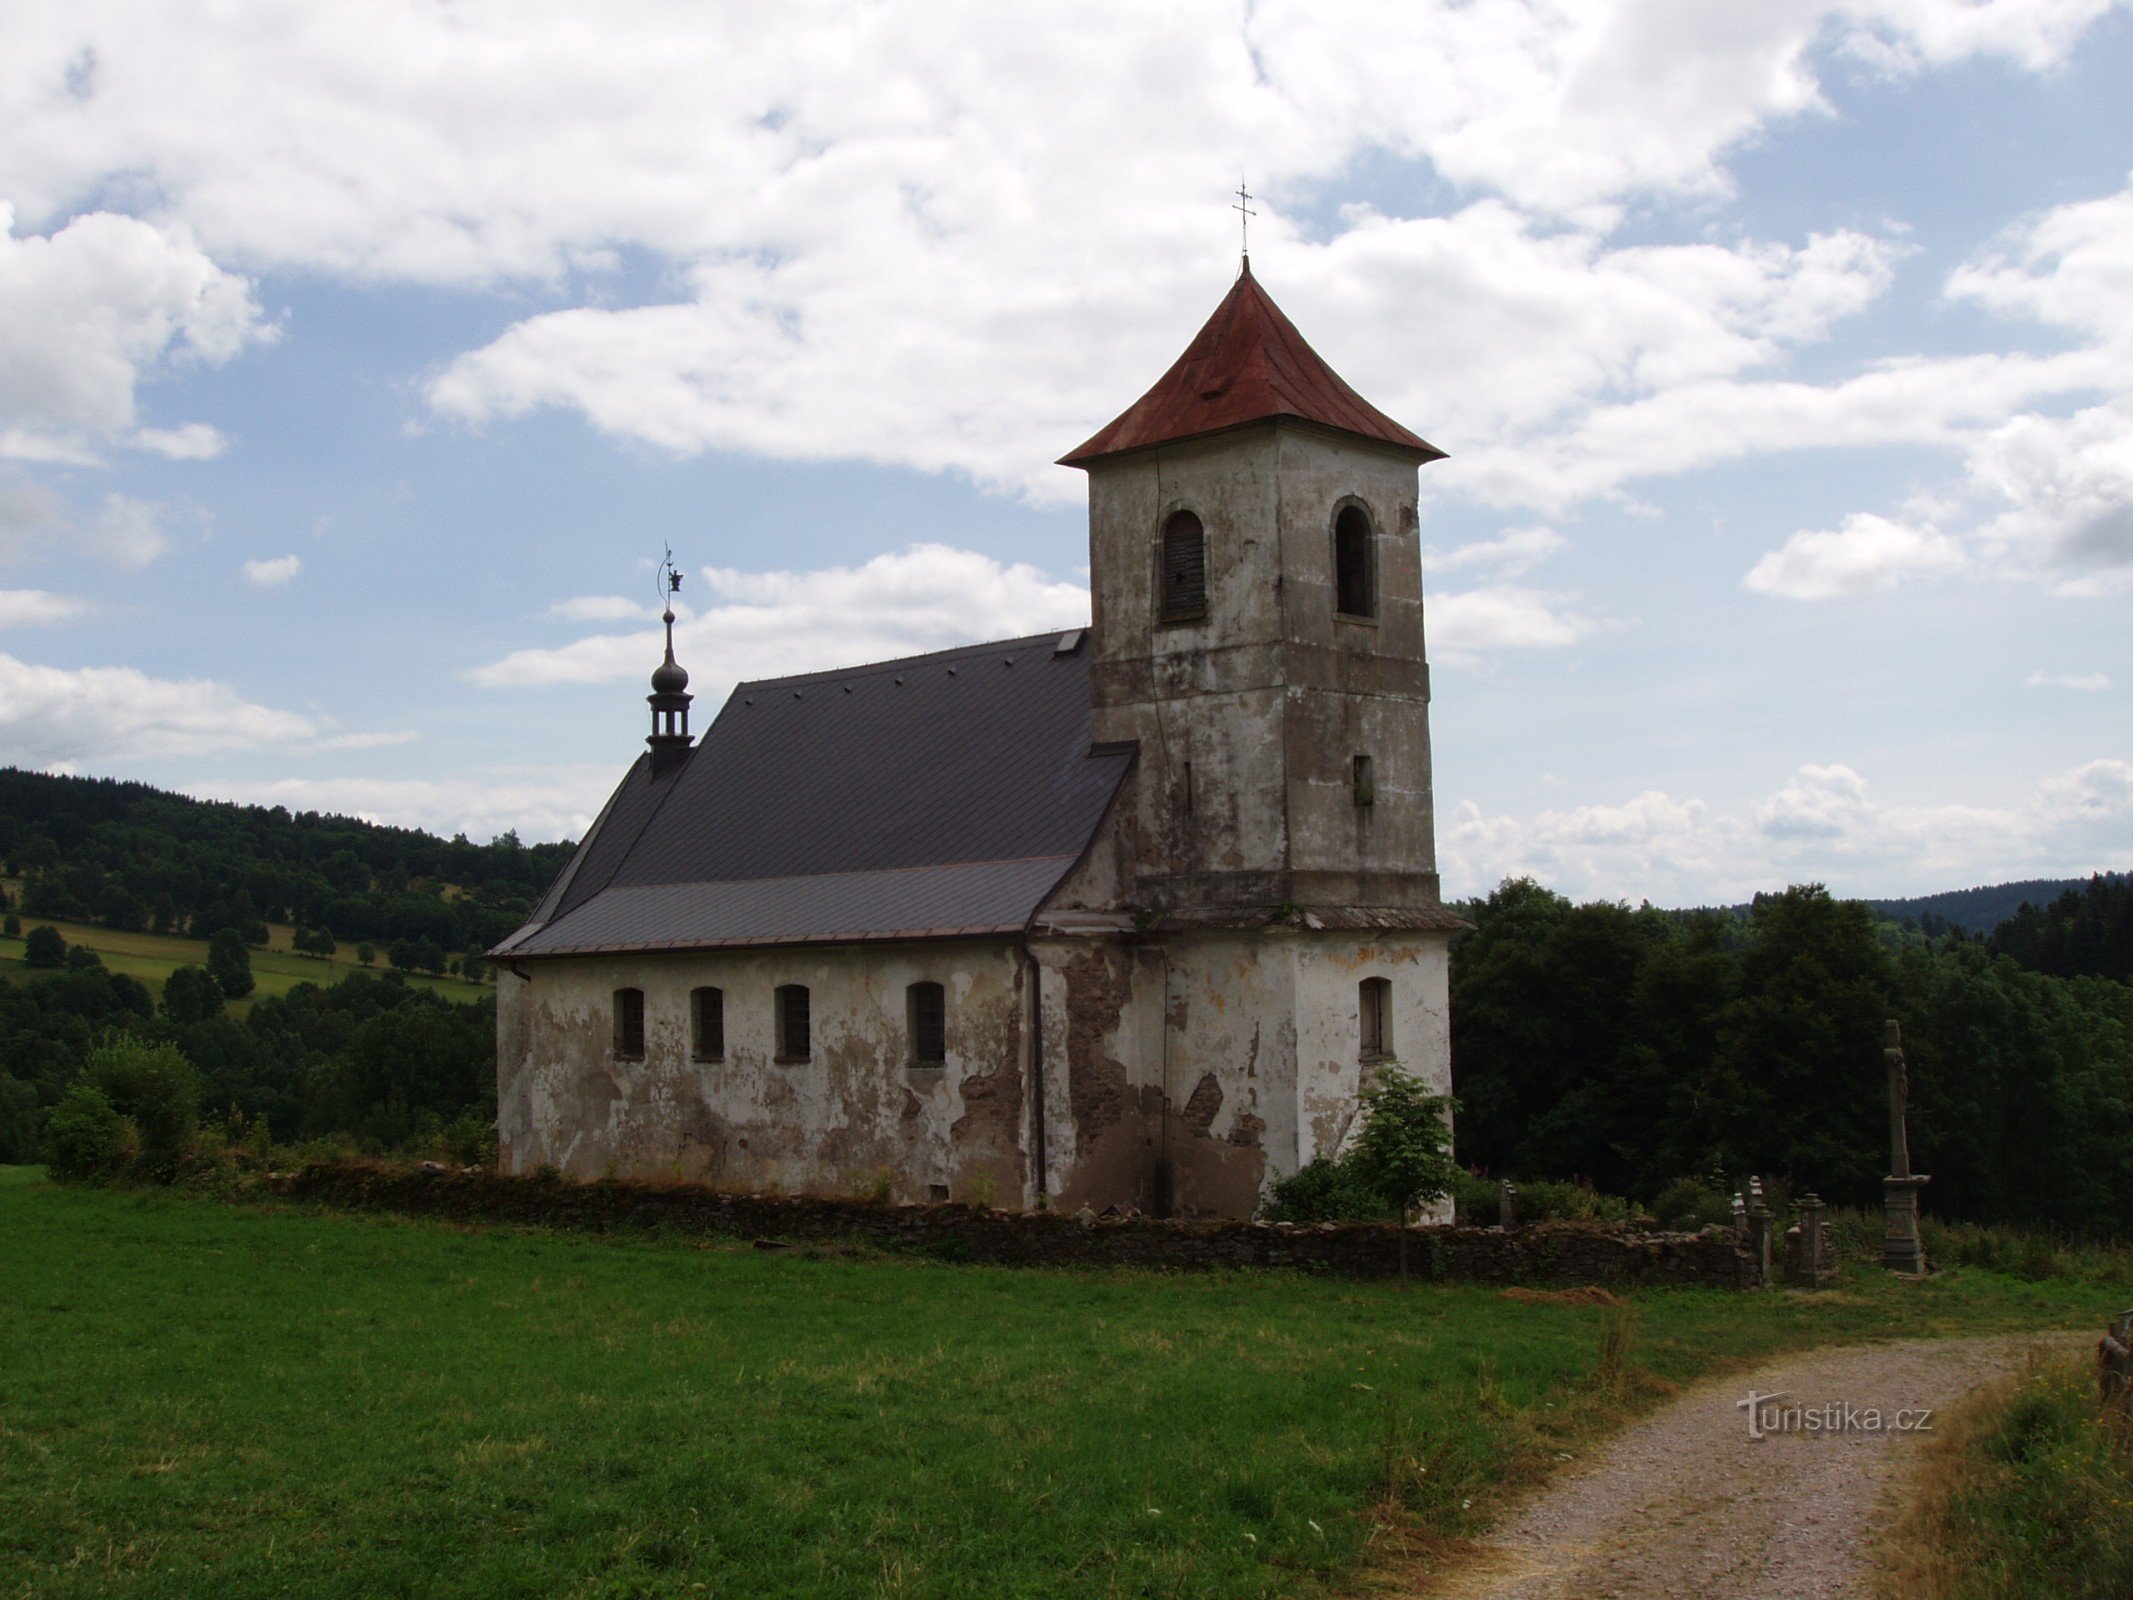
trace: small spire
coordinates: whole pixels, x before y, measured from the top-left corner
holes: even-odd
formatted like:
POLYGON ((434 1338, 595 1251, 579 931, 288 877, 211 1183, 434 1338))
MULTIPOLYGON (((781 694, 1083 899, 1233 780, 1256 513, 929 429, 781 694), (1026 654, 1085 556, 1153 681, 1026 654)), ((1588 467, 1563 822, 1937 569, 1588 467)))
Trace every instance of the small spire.
POLYGON ((648 738, 654 777, 677 768, 687 758, 691 745, 687 714, 693 697, 687 691, 689 674, 677 661, 674 653, 672 596, 678 592, 683 575, 672 567, 672 551, 668 548, 660 566, 661 592, 666 602, 662 614, 665 636, 664 659, 651 675, 652 694, 647 697, 652 713, 652 731, 648 738))

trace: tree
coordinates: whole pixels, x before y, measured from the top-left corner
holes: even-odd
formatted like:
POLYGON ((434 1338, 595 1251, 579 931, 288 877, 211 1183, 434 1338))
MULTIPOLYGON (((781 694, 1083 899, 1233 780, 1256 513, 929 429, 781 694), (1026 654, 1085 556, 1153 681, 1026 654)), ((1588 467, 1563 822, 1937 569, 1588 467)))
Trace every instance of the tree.
POLYGON ((174 1025, 182 1026, 203 1021, 223 1014, 225 998, 215 979, 201 968, 188 965, 175 969, 165 983, 162 999, 162 1010, 174 1025))
POLYGON ((4 932, 5 936, 10 938, 19 937, 21 933, 21 922, 19 916, 10 911, 5 917, 4 923, 0 923, 0 932, 4 932))
POLYGON ((1360 1096, 1365 1120, 1349 1158, 1362 1185, 1403 1221, 1416 1209, 1449 1194, 1457 1169, 1452 1157, 1451 1097, 1430 1093, 1418 1078, 1387 1062, 1377 1068, 1377 1082, 1360 1096))
POLYGON ((150 1044, 128 1034, 120 1034, 91 1052, 84 1066, 83 1081, 104 1095, 119 1115, 130 1120, 138 1133, 141 1167, 152 1177, 166 1181, 173 1175, 197 1128, 199 1081, 192 1065, 174 1044, 150 1044))
POLYGON ((376 946, 371 942, 366 940, 359 943, 356 948, 357 958, 360 964, 367 967, 374 964, 377 956, 376 946))
POLYGON ((25 965, 33 968, 56 969, 64 966, 67 952, 66 942, 57 929, 46 924, 32 929, 26 939, 24 957, 25 965))
POLYGON ((252 992, 255 982, 250 965, 249 954, 242 933, 232 926, 218 929, 209 942, 207 971, 223 994, 232 999, 240 998, 252 992))

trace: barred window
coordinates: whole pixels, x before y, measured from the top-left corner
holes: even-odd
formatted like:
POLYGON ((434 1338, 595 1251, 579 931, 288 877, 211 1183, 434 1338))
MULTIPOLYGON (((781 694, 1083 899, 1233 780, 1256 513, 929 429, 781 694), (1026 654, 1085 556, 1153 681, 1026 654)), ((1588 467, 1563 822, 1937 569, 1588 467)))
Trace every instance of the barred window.
POLYGON ((790 984, 777 987, 775 993, 776 1015, 776 1054, 779 1061, 796 1062, 810 1060, 811 1054, 810 993, 805 985, 790 984))
POLYGON ((907 1026, 911 1062, 921 1065, 936 1065, 945 1063, 945 993, 942 985, 935 982, 916 982, 907 987, 907 1026))
POLYGON ((1199 517, 1188 511, 1178 511, 1170 517, 1163 529, 1161 556, 1159 616, 1164 623, 1204 618, 1207 609, 1205 532, 1199 517))
POLYGON ((698 987, 692 991, 692 1056, 699 1061, 720 1061, 725 1055, 723 991, 716 987, 698 987))
POLYGON ((642 1059, 645 1053, 644 992, 635 988, 625 988, 614 991, 614 1022, 613 1039, 615 1056, 625 1059, 642 1059))

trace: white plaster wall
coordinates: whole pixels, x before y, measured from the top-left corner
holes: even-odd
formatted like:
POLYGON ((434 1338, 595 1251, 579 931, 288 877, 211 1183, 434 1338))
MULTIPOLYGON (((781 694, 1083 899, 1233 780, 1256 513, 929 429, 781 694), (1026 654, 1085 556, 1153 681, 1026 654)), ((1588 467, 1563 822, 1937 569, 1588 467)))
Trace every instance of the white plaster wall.
POLYGON ((886 1169, 895 1198, 924 1200, 944 1185, 953 1197, 1028 1203, 1025 991, 1016 947, 998 941, 557 959, 522 963, 527 979, 502 971, 499 1000, 499 1135, 507 1171, 551 1165, 578 1176, 668 1176, 757 1191, 843 1193, 867 1187, 886 1169), (946 1065, 909 1065, 905 987, 920 980, 940 981, 946 992, 946 1065), (805 983, 811 991, 813 1057, 804 1063, 774 1060, 774 989, 784 983, 805 983), (725 993, 725 1058, 715 1063, 690 1059, 690 991, 711 984, 725 993), (613 994, 628 985, 645 993, 646 1050, 642 1061, 618 1059, 613 1048, 613 994))
MULTIPOLYGON (((1299 1164, 1336 1153, 1353 1126, 1365 1068, 1360 1052, 1359 984, 1380 976, 1391 984, 1394 1062, 1439 1094, 1451 1091, 1448 980, 1448 934, 1398 932, 1367 935, 1319 933, 1298 941, 1296 959, 1297 1070, 1295 1096, 1299 1164)), ((1447 1202, 1426 1219, 1450 1221, 1447 1202)))

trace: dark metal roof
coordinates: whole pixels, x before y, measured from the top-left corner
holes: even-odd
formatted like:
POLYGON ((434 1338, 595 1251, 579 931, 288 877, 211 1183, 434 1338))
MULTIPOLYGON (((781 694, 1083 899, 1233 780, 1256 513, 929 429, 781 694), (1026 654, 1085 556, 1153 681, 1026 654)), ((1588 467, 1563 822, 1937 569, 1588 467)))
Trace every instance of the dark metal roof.
POLYGON ((1092 748, 1088 649, 1048 634, 848 669, 739 684, 684 766, 656 777, 640 757, 528 925, 496 948, 505 955, 1005 933, 1020 928, 1087 847, 1131 760, 1131 747, 1092 748))
POLYGON ((1173 366, 1135 404, 1060 462, 1080 467, 1104 457, 1281 417, 1295 418, 1398 447, 1427 462, 1445 454, 1372 406, 1330 368, 1253 278, 1247 261, 1234 286, 1173 366))

